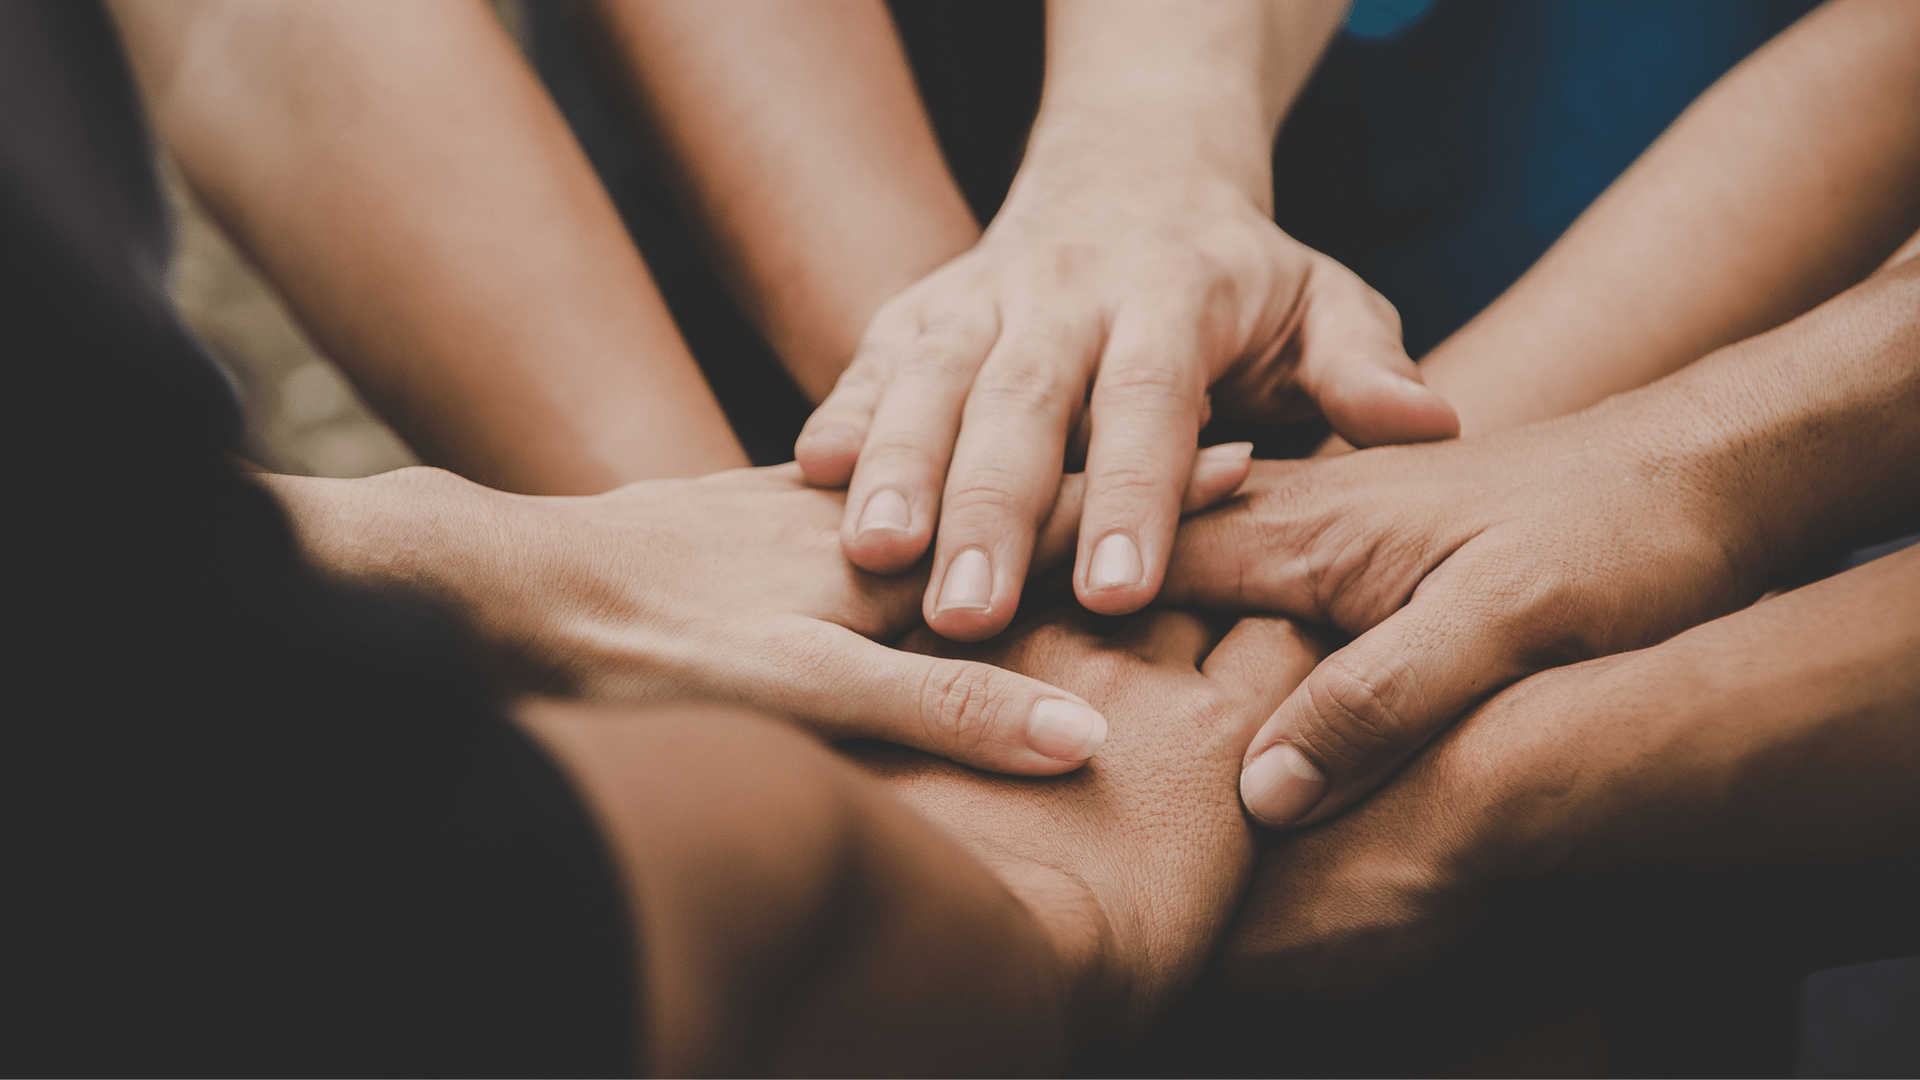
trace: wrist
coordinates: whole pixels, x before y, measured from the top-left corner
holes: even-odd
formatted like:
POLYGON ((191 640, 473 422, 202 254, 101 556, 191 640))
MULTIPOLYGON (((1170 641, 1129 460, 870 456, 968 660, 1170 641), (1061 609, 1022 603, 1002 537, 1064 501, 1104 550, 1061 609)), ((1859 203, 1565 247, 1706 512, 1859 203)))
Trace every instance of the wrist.
POLYGON ((483 504, 511 498, 441 469, 421 465, 361 479, 332 479, 268 474, 258 478, 278 499, 290 517, 303 553, 317 569, 334 578, 378 588, 406 588, 455 599, 486 573, 481 550, 470 541, 494 517, 483 504))
POLYGON ((1038 118, 1008 203, 1017 207, 1021 195, 1033 189, 1063 192, 1124 191, 1159 205, 1206 205, 1216 200, 1244 203, 1266 218, 1272 214, 1271 132, 1248 109, 1176 103, 1115 100, 1047 104, 1038 118))

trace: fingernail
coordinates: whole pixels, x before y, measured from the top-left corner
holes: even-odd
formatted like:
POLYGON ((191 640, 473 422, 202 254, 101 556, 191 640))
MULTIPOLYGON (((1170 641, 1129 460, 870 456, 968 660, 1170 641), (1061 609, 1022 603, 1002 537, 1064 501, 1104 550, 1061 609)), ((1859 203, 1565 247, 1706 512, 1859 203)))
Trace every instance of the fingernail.
POLYGON ((1079 703, 1062 699, 1045 699, 1035 705, 1030 716, 1027 733, 1028 745, 1036 752, 1055 760, 1080 761, 1089 758, 1103 745, 1108 733, 1108 725, 1101 714, 1079 703))
POLYGON ((1254 447, 1251 441, 1220 444, 1205 448, 1198 455, 1209 463, 1235 463, 1250 458, 1254 447))
POLYGON ((1280 743, 1264 752, 1243 770, 1241 781, 1242 798, 1251 814, 1263 824, 1273 826, 1290 824, 1310 811, 1323 797, 1328 784, 1320 772, 1306 757, 1290 744, 1280 743))
POLYGON ((830 425, 816 428, 810 427, 804 428, 797 442, 811 442, 828 441, 851 444, 856 444, 860 441, 858 431, 842 425, 830 425))
POLYGON ((864 534, 870 530, 881 529, 904 532, 909 529, 911 515, 908 502, 898 491, 888 488, 876 490, 867 500, 857 526, 857 533, 864 534))
POLYGON ((1088 588, 1094 590, 1137 584, 1143 576, 1142 562, 1137 546, 1131 538, 1123 533, 1112 533, 1098 542, 1092 554, 1088 575, 1088 588))
POLYGON ((989 608, 992 594, 992 573, 989 558, 983 550, 978 548, 967 548, 958 553, 949 564, 942 586, 937 611, 962 608, 981 610, 989 608))

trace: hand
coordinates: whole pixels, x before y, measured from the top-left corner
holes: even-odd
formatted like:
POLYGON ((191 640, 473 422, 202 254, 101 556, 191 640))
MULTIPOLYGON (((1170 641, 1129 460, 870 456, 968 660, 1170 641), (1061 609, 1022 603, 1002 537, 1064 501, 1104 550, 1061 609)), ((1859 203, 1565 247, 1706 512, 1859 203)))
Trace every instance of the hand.
POLYGON ((1712 458, 1651 460, 1628 440, 1634 426, 1594 414, 1479 439, 1416 447, 1374 449, 1309 463, 1258 463, 1244 499, 1192 519, 1182 530, 1163 595, 1168 601, 1276 611, 1335 625, 1360 637, 1328 658, 1282 705, 1249 746, 1242 794, 1255 817, 1272 827, 1318 821, 1353 803, 1415 750, 1492 691, 1541 668, 1650 644, 1758 596, 1764 574, 1745 516, 1727 503, 1727 470, 1743 463, 1712 458))
POLYGON ((1234 794, 1234 779, 1244 741, 1261 719, 1321 655, 1316 645, 1285 621, 1243 619, 1216 645, 1217 632, 1191 614, 1159 610, 1133 617, 1107 637, 1091 628, 1091 617, 1062 608, 982 647, 953 646, 922 630, 909 643, 998 664, 1076 689, 1112 719, 1111 737, 1095 762, 1071 776, 1040 783, 1005 780, 899 751, 862 749, 859 755, 898 795, 958 839, 999 874, 1037 916, 1066 960, 1083 1045, 1125 1036, 1197 973, 1241 892, 1254 854, 1253 835, 1234 794))
MULTIPOLYGON (((804 485, 795 466, 724 472, 697 480, 647 481, 588 498, 513 496, 485 489, 436 470, 412 469, 356 482, 268 477, 294 512, 305 544, 320 564, 369 580, 427 588, 463 608, 504 669, 536 688, 565 691, 599 701, 642 704, 691 699, 736 703, 788 717, 827 739, 867 737, 893 740, 984 768, 1027 774, 1055 773, 1078 767, 1105 739, 1106 721, 1081 698, 989 665, 899 652, 883 645, 917 623, 918 578, 874 576, 847 564, 835 536, 843 497, 804 485)), ((1194 490, 1215 500, 1230 494, 1248 472, 1244 452, 1195 476, 1194 490)), ((1063 548, 1078 510, 1078 481, 1067 483, 1050 533, 1063 548)))
POLYGON ((930 627, 952 639, 979 640, 1003 629, 1013 617, 1039 526, 1053 502, 1071 436, 1085 423, 1088 494, 1076 552, 1075 593, 1093 611, 1117 615, 1144 606, 1159 588, 1200 430, 1213 406, 1252 417, 1280 418, 1311 399, 1343 434, 1362 444, 1447 437, 1457 429, 1451 409, 1423 385, 1400 345, 1397 318, 1390 305, 1346 269, 1286 237, 1243 188, 1192 165, 1143 165, 1135 158, 1079 148, 1069 167, 1030 163, 981 243, 886 304, 875 317, 851 366, 805 428, 795 452, 811 483, 850 488, 841 539, 855 564, 885 574, 912 566, 936 544, 923 613, 930 627))
MULTIPOLYGON (((1920 764, 1920 733, 1911 722, 1920 697, 1920 549, 1913 549, 1714 620, 1651 648, 1546 671, 1501 692, 1427 749, 1366 802, 1320 827, 1278 836, 1264 849, 1249 898, 1227 942, 1226 969, 1241 984, 1314 996, 1352 991, 1427 960, 1467 930, 1491 893, 1514 883, 1678 870, 1714 873, 1758 871, 1833 878, 1837 868, 1913 867, 1920 794, 1911 781, 1920 764)), ((1795 934, 1836 935, 1833 926, 1775 930, 1776 947, 1795 934)), ((1842 888, 1851 918, 1865 918, 1863 898, 1842 888)), ((1912 924, 1904 905, 1895 921, 1912 924)))

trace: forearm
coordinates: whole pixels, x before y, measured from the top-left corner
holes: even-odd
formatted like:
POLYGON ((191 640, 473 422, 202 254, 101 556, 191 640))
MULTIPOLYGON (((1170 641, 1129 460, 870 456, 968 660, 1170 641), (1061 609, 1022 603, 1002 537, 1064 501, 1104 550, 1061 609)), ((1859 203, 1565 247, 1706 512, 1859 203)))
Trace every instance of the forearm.
POLYGON ((1627 460, 1637 461, 1648 480, 1678 479, 1707 498, 1700 510, 1718 516, 1705 530, 1722 537, 1737 574, 1756 591, 1811 558, 1901 535, 1920 526, 1920 426, 1913 422, 1920 413, 1920 261, 1909 261, 1876 275, 1783 327, 1726 348, 1651 386, 1615 398, 1582 414, 1578 423, 1627 460))
POLYGON ((585 493, 652 476, 698 474, 746 462, 583 155, 492 15, 480 3, 455 0, 408 5, 208 2, 120 4, 114 8, 161 134, 214 214, 276 283, 308 329, 422 457, 492 485, 524 491, 585 493))
MULTIPOLYGON (((1568 829, 1564 838, 1535 836, 1527 846, 1541 859, 1530 869, 1587 872, 1627 869, 1814 869, 1833 866, 1916 865, 1920 833, 1920 675, 1920 547, 1780 595, 1627 658, 1611 679, 1617 717, 1658 716, 1656 742, 1630 748, 1634 754, 1685 766, 1633 769, 1640 779, 1612 802, 1603 791, 1569 791, 1572 803, 1612 807, 1605 828, 1568 829)), ((1601 766, 1575 780, 1578 787, 1614 771, 1601 766)))
POLYGON ((626 76, 665 146, 683 189, 705 226, 731 286, 810 399, 822 400, 849 360, 870 317, 887 299, 973 244, 979 231, 943 160, 888 13, 881 0, 769 0, 719 5, 693 0, 600 0, 595 9, 622 59, 626 76))
POLYGON ((306 560, 323 573, 339 580, 372 588, 406 589, 457 601, 453 582, 474 582, 484 569, 477 550, 469 551, 466 538, 491 534, 501 523, 487 508, 497 499, 511 498, 439 469, 419 466, 361 479, 334 479, 259 473, 253 478, 273 494, 289 517, 306 560))
POLYGON ((772 723, 728 711, 683 707, 637 715, 534 703, 522 716, 572 774, 601 822, 609 849, 623 873, 640 958, 641 1072, 650 1075, 794 1075, 1042 1074, 1058 1070, 1064 1055, 1064 1027, 1051 948, 1027 910, 978 862, 823 747, 772 723))
POLYGON ((1920 225, 1920 65, 1920 7, 1848 0, 1818 11, 1747 60, 1700 98, 1514 287, 1422 363, 1427 382, 1460 411, 1463 435, 1496 430, 1570 412, 1663 376, 1722 346, 1782 324, 1865 277, 1920 225))
POLYGON ((1151 183, 1201 172, 1221 181, 1271 214, 1271 144, 1280 123, 1339 24, 1346 5, 1339 2, 1266 3, 1243 0, 1201 6, 1142 0, 1052 0, 1048 9, 1047 81, 1023 172, 1062 172, 1087 182, 1151 183), (1110 178, 1100 175, 1116 167, 1124 171, 1110 178))

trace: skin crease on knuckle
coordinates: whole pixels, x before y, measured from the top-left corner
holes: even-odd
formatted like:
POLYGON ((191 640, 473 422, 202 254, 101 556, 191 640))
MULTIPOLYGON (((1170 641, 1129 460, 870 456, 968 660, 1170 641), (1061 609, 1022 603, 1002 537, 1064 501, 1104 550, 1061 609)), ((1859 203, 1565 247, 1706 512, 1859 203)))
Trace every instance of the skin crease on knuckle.
POLYGON ((1426 734, 1408 722, 1394 702, 1405 695, 1403 683, 1414 675, 1404 662, 1398 662, 1398 671, 1359 669, 1352 660, 1336 654, 1325 661, 1309 677, 1304 688, 1308 710, 1304 728, 1295 732, 1292 740, 1333 768, 1337 779, 1372 772, 1417 746, 1426 734))
POLYGON ((973 664, 951 661, 936 665, 928 671, 920 692, 920 719, 931 745, 952 746, 956 752, 975 752, 990 739, 998 727, 1002 703, 987 668, 973 664))

